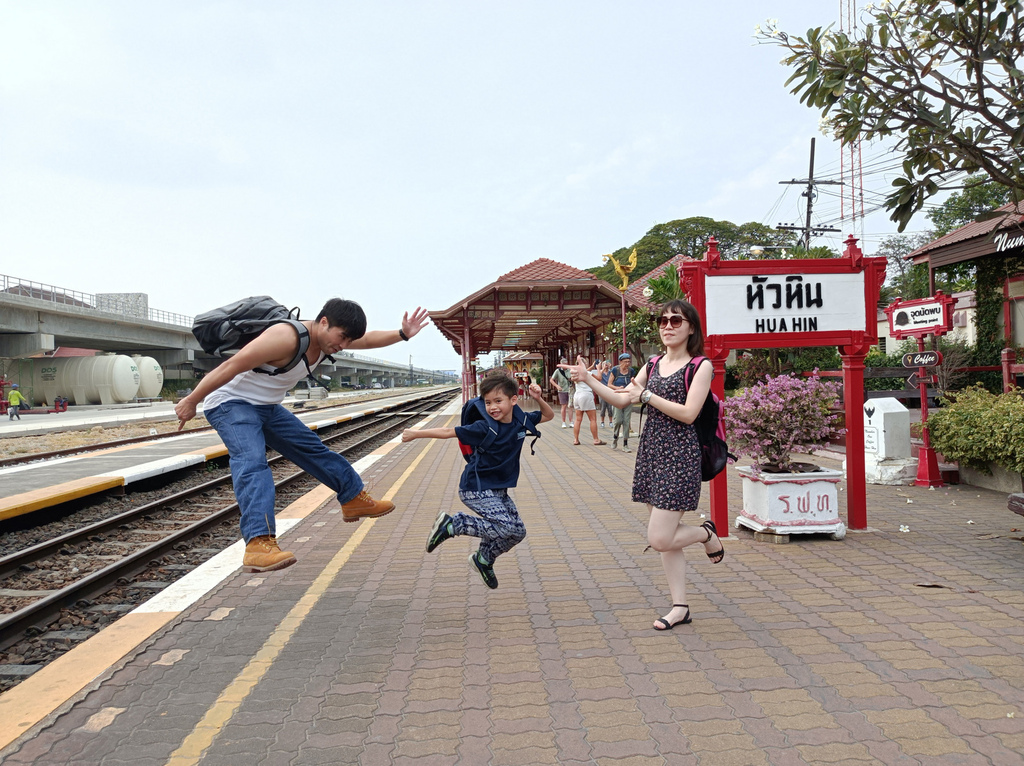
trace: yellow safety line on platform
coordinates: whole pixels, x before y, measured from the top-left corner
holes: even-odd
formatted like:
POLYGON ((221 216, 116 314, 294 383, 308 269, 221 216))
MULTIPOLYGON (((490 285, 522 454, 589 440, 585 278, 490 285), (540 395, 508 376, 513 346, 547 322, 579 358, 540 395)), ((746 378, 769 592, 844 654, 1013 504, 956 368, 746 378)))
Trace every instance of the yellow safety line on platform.
MULTIPOLYGON (((341 569, 375 523, 375 518, 362 521, 356 532, 333 558, 246 666, 223 692, 180 746, 169 758, 166 766, 190 766, 198 764, 205 750, 211 746, 215 737, 266 673, 321 597, 331 585, 341 569)), ((393 498, 430 450, 431 444, 419 454, 382 499, 389 500, 393 498)))
POLYGON ((123 477, 103 477, 91 476, 72 480, 48 487, 32 490, 0 499, 0 521, 51 506, 63 502, 67 502, 124 485, 123 477))

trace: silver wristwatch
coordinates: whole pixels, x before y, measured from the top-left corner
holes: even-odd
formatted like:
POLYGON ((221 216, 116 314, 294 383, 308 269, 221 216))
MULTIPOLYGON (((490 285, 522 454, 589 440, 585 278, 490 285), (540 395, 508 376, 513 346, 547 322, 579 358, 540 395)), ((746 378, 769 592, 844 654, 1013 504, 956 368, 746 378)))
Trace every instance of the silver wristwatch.
POLYGON ((649 389, 645 389, 641 394, 639 398, 640 403, 645 405, 648 404, 653 394, 649 389))

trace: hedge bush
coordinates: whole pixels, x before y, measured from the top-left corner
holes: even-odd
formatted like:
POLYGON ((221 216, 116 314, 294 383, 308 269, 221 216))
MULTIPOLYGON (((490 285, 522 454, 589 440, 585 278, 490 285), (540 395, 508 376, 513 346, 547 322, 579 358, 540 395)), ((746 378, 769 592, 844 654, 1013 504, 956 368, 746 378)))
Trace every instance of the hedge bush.
POLYGON ((1009 470, 1024 474, 1024 399, 1019 391, 994 395, 979 383, 942 398, 943 407, 929 414, 927 423, 932 446, 946 458, 979 470, 988 470, 988 463, 996 463, 1009 470))

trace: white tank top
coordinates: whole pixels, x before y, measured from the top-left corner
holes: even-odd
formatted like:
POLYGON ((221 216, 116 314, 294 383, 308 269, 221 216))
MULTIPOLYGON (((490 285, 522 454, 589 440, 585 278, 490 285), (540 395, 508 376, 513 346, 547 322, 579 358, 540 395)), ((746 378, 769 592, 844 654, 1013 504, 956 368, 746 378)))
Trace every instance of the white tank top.
MULTIPOLYGON (((204 410, 209 410, 229 400, 241 400, 256 405, 269 405, 280 404, 289 390, 307 375, 307 367, 301 360, 291 371, 276 376, 249 371, 240 374, 227 383, 208 395, 204 400, 203 405, 204 410)), ((315 364, 310 365, 310 369, 315 369, 325 357, 322 353, 315 364)), ((263 369, 274 370, 272 366, 262 365, 263 369)))

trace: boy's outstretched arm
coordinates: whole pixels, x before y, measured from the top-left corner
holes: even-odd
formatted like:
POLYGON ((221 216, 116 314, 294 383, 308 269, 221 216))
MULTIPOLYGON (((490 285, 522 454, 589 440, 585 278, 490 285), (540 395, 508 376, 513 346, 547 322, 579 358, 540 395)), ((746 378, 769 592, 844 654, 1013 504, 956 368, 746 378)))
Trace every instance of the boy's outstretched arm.
POLYGON ((434 428, 432 429, 407 429, 403 431, 401 438, 403 442, 408 442, 414 439, 422 438, 437 439, 447 439, 456 437, 456 433, 454 428, 434 428))
POLYGON ((534 400, 538 402, 542 415, 540 423, 544 423, 553 419, 554 415, 553 408, 543 399, 541 387, 537 383, 532 383, 528 389, 529 394, 534 400))

